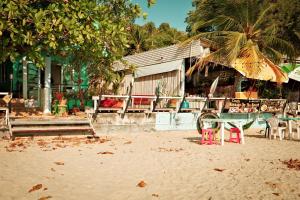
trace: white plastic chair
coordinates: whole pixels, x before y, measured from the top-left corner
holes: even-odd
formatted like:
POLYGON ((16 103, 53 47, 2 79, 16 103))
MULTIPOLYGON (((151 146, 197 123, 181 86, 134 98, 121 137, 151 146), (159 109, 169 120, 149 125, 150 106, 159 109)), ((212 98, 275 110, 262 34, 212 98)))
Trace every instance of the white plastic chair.
POLYGON ((273 117, 267 120, 267 121, 270 127, 270 130, 269 139, 273 139, 272 138, 273 135, 274 139, 276 139, 276 135, 278 135, 280 140, 282 140, 284 137, 284 132, 286 132, 287 127, 279 127, 279 119, 277 117, 273 117))
POLYGON ((298 120, 299 121, 294 121, 290 122, 292 123, 292 134, 291 136, 294 140, 295 133, 297 133, 297 139, 300 139, 300 121, 298 120), (296 132, 293 131, 293 129, 296 129, 296 132))

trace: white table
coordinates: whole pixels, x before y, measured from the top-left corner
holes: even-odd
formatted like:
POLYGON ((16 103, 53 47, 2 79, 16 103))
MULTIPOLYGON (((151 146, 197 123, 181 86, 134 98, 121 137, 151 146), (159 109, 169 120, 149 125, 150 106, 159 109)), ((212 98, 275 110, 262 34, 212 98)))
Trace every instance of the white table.
POLYGON ((245 122, 244 120, 234 119, 227 119, 221 118, 223 119, 218 118, 220 119, 201 119, 201 121, 205 122, 209 122, 214 123, 212 122, 217 122, 221 123, 221 130, 220 128, 221 136, 221 145, 224 145, 224 137, 225 123, 227 123, 229 122, 233 124, 238 128, 239 128, 241 137, 241 144, 245 144, 244 137, 243 127, 242 127, 245 122))

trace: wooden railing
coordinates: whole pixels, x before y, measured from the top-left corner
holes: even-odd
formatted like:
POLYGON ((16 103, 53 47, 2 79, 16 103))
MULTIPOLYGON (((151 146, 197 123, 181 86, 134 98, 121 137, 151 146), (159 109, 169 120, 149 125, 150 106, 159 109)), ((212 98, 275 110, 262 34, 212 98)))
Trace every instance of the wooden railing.
MULTIPOLYGON (((130 98, 128 95, 101 95, 101 97, 97 96, 93 96, 94 105, 94 109, 96 112, 97 108, 97 105, 99 105, 100 101, 108 98, 111 99, 118 99, 123 102, 122 107, 118 108, 104 108, 100 106, 98 110, 117 110, 122 113, 132 110, 143 110, 148 112, 157 111, 171 111, 178 112, 182 103, 183 99, 183 97, 161 96, 158 97, 154 95, 153 96, 133 95, 131 97, 131 103, 128 109, 129 110, 124 110, 127 103, 130 98), (143 104, 142 106, 137 103, 142 99, 146 99, 150 101, 148 105, 143 104), (172 100, 176 102, 175 104, 167 106, 168 105, 170 100, 172 100), (155 102, 157 104, 154 111, 154 106, 155 102), (156 100, 159 99, 157 103, 156 100)), ((205 105, 205 101, 208 99, 204 97, 185 97, 185 98, 189 103, 189 108, 187 109, 183 108, 183 110, 194 110, 194 111, 203 109, 205 105)), ((223 101, 226 99, 224 98, 210 98, 210 100, 219 101, 223 101)))
MULTIPOLYGON (((216 110, 216 112, 222 112, 222 107, 224 109, 225 101, 234 99, 236 98, 215 97, 211 98, 203 97, 191 96, 183 98, 184 97, 160 96, 158 97, 154 95, 132 95, 131 97, 128 95, 102 95, 100 96, 93 96, 94 106, 94 112, 99 108, 99 110, 116 111, 120 113, 124 113, 130 111, 139 111, 148 112, 148 113, 161 111, 163 112, 167 111, 172 112, 186 111, 193 112, 198 112, 203 110, 203 108, 210 108, 208 103, 208 99, 210 103, 212 101, 216 102, 216 108, 211 108, 216 110), (107 107, 105 108, 97 105, 100 105, 100 101, 105 99, 119 99, 119 101, 122 101, 122 106, 115 108, 107 107), (182 108, 183 100, 187 100, 189 104, 189 108, 182 108), (146 106, 145 103, 139 106, 138 102, 146 102, 140 99, 147 99, 149 103, 146 106), (177 102, 171 106, 167 106, 171 100, 177 102), (130 105, 126 110, 126 106, 128 101, 131 101, 130 105)), ((274 101, 284 101, 284 99, 254 99, 261 101, 265 100, 274 101)), ((253 99, 247 99, 250 100, 255 100, 253 99)))

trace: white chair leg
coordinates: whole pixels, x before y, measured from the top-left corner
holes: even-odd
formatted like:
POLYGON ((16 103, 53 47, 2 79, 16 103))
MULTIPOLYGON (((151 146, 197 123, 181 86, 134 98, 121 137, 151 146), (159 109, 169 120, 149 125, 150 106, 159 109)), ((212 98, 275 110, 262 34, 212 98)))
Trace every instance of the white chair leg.
POLYGON ((273 133, 273 129, 271 127, 269 137, 270 141, 272 138, 273 133))
POLYGON ((279 138, 279 140, 282 140, 282 136, 281 131, 279 128, 277 130, 279 138))

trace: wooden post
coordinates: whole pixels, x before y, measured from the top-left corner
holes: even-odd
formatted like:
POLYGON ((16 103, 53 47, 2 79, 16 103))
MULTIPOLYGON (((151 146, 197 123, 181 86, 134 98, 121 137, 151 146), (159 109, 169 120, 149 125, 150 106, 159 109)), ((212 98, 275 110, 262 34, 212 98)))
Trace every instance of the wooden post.
POLYGON ((101 101, 101 97, 100 99, 99 96, 93 96, 92 98, 94 103, 93 107, 94 105, 94 109, 95 113, 97 111, 97 107, 98 103, 97 105, 98 100, 101 101))
POLYGON ((27 81, 28 83, 28 77, 27 64, 26 57, 23 57, 22 61, 23 77, 23 99, 25 99, 23 100, 28 99, 28 86, 27 81))
POLYGON ((184 96, 185 92, 185 64, 183 59, 181 70, 181 79, 180 84, 181 82, 181 87, 180 96, 184 96))
POLYGON ((45 68, 45 80, 44 97, 44 113, 51 113, 51 57, 49 56, 47 56, 45 60, 46 63, 45 68))
POLYGON ((41 71, 39 67, 38 72, 38 105, 41 106, 41 71))

